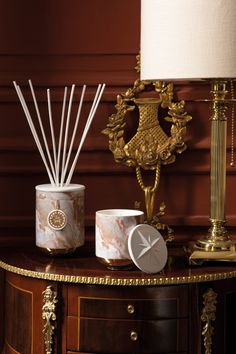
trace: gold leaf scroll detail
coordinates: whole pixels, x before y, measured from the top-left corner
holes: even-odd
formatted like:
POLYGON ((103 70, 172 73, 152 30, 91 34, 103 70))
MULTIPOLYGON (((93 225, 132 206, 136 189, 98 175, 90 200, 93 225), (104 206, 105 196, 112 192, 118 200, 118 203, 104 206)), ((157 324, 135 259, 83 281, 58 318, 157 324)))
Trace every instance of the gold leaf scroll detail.
POLYGON ((210 288, 203 294, 203 307, 201 317, 201 321, 205 323, 204 327, 203 325, 202 335, 204 338, 204 340, 205 354, 211 354, 212 352, 212 337, 214 333, 214 328, 212 324, 213 320, 214 322, 216 318, 216 314, 217 294, 212 290, 214 289, 210 288))
POLYGON ((56 320, 56 303, 59 301, 56 299, 57 293, 55 290, 53 290, 52 286, 48 286, 44 292, 43 290, 43 301, 42 314, 42 318, 46 321, 43 328, 45 347, 45 354, 51 354, 52 352, 53 336, 55 327, 51 322, 56 320))

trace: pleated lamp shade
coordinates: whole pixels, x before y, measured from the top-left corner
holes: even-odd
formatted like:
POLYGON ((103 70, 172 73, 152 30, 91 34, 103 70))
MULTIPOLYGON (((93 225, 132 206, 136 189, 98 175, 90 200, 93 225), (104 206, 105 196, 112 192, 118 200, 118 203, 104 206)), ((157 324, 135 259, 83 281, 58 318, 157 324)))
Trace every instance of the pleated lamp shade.
POLYGON ((195 80, 213 78, 236 78, 236 0, 141 0, 141 80, 195 80))

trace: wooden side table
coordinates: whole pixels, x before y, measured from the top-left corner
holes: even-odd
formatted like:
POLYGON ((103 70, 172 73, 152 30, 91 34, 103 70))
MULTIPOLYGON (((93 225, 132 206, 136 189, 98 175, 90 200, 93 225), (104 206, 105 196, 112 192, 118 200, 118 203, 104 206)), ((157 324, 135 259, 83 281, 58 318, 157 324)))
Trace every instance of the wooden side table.
POLYGON ((176 353, 187 354, 235 354, 236 348, 234 331, 236 314, 236 267, 230 264, 212 265, 190 268, 180 250, 170 252, 168 263, 161 273, 154 275, 146 274, 136 269, 111 271, 107 269, 94 258, 82 250, 70 257, 54 258, 42 255, 36 248, 31 249, 1 249, 0 254, 0 265, 4 273, 4 329, 2 334, 5 353, 38 354, 60 353, 64 354, 93 353, 159 353, 172 354, 176 353))

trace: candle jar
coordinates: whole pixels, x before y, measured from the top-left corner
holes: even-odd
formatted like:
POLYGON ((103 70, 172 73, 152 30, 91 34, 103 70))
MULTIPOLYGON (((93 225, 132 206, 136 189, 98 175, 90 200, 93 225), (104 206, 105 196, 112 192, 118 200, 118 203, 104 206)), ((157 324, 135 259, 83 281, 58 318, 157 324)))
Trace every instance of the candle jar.
POLYGON ((84 244, 84 194, 85 186, 77 184, 72 184, 62 187, 54 187, 50 184, 36 185, 36 246, 45 252, 54 255, 59 255, 71 253, 84 244))
POLYGON ((96 256, 99 261, 110 269, 125 268, 132 266, 133 264, 128 248, 128 240, 130 233, 135 226, 143 222, 144 213, 138 210, 122 209, 108 209, 106 210, 101 210, 96 212, 96 225, 95 236, 96 256))

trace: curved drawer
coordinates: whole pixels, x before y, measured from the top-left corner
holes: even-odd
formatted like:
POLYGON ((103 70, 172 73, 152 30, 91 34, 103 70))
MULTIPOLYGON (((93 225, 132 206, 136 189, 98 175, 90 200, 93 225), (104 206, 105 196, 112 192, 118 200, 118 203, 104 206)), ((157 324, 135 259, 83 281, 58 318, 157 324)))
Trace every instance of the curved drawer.
POLYGON ((103 299, 83 298, 79 298, 79 302, 80 314, 81 317, 89 317, 117 319, 157 319, 161 318, 164 319, 181 317, 185 317, 185 312, 180 314, 178 309, 179 302, 177 298, 167 299, 152 300, 152 299, 147 300, 145 299, 140 300, 134 299, 120 300, 122 299, 103 299))
POLYGON ((90 352, 127 353, 176 353, 187 351, 188 325, 188 319, 152 320, 115 320, 83 318, 68 317, 67 336, 67 346, 69 350, 85 351, 90 352))
POLYGON ((188 288, 185 286, 180 286, 176 287, 162 287, 142 289, 141 293, 139 289, 124 289, 120 288, 112 289, 98 289, 92 288, 92 292, 88 291, 86 293, 82 287, 79 292, 77 287, 70 287, 68 291, 68 315, 73 316, 93 318, 118 319, 160 319, 183 318, 188 317, 188 288))

